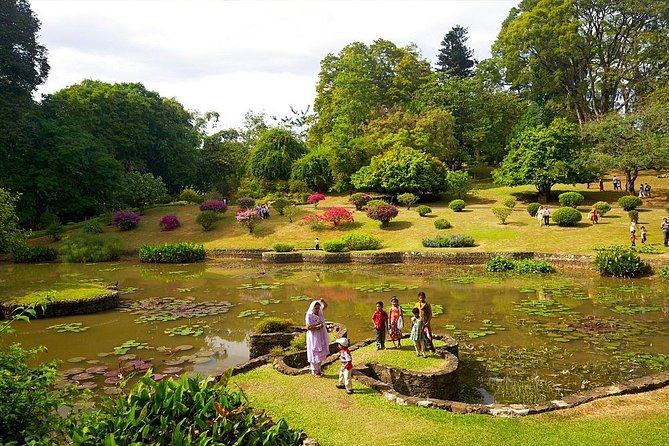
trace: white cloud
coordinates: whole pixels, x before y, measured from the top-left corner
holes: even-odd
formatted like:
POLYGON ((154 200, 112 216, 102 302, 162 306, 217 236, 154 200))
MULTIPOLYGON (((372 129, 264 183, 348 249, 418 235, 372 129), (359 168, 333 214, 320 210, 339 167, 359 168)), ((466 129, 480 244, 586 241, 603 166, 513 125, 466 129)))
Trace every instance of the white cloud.
POLYGON ((455 1, 246 1, 72 0, 32 0, 32 7, 42 24, 40 41, 49 49, 50 75, 39 93, 50 93, 87 78, 113 82, 140 82, 164 96, 175 97, 187 107, 201 111, 215 110, 221 113, 223 126, 239 126, 247 109, 282 115, 292 106, 304 108, 313 102, 320 61, 328 52, 336 52, 353 40, 369 43, 378 38, 390 40, 401 47, 414 42, 425 57, 434 62, 442 38, 455 24, 469 28, 469 43, 479 60, 489 56, 489 49, 508 11, 517 2, 505 0, 455 1))

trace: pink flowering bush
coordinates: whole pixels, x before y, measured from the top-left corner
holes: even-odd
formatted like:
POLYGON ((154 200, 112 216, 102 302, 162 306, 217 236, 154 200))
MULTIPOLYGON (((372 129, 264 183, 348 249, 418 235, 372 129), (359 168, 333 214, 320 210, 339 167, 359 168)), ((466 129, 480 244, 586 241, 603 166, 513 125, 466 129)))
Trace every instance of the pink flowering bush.
POLYGON ((205 210, 213 211, 219 213, 224 213, 227 209, 227 205, 224 201, 220 200, 208 200, 199 205, 200 211, 207 211, 205 210))
POLYGON ((112 217, 112 226, 118 227, 122 231, 133 229, 138 225, 141 218, 138 214, 132 211, 128 210, 122 210, 115 213, 112 217))
POLYGON ((398 209, 394 206, 387 203, 380 203, 380 204, 367 208, 367 216, 372 219, 380 221, 382 227, 387 227, 391 219, 395 218, 398 214, 398 209))
POLYGON ((237 212, 236 217, 237 221, 242 225, 249 229, 249 233, 253 233, 254 229, 260 221, 260 218, 258 214, 255 209, 242 209, 237 212))
POLYGON ((325 198, 324 194, 320 193, 315 193, 308 196, 307 201, 309 204, 313 204, 316 209, 320 201, 324 200, 325 198))
POLYGON ((341 207, 332 207, 325 211, 320 217, 321 220, 327 222, 332 223, 336 227, 337 227, 343 224, 350 223, 354 221, 353 214, 345 208, 341 207))
POLYGON ((159 222, 159 226, 161 229, 161 231, 171 231, 177 228, 181 225, 176 215, 169 214, 162 217, 159 222))
POLYGON ((308 215, 301 218, 300 223, 301 225, 305 225, 309 226, 311 230, 317 230, 321 228, 322 227, 321 222, 321 216, 312 214, 313 215, 308 215))

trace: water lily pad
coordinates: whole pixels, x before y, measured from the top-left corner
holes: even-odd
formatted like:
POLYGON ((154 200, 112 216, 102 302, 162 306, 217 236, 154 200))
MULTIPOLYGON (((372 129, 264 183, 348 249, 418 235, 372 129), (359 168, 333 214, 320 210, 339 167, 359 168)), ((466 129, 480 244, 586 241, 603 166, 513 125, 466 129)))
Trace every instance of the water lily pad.
POLYGON ((84 357, 75 357, 67 359, 68 362, 73 363, 77 363, 85 361, 87 359, 84 357))
POLYGON ((109 367, 102 365, 98 366, 90 367, 86 369, 86 373, 99 374, 106 372, 109 368, 109 367))
POLYGON ((196 353, 195 354, 196 356, 203 357, 210 357, 215 355, 215 352, 207 350, 203 350, 196 353))
POLYGON ((208 357, 196 357, 190 360, 190 362, 194 364, 200 364, 208 362, 212 359, 208 357))
POLYGON ((86 326, 79 322, 74 323, 58 324, 47 327, 46 329, 55 330, 60 333, 76 333, 83 332, 91 328, 86 326))
POLYGON ((312 299, 308 296, 304 295, 298 295, 296 296, 291 296, 290 299, 292 301, 308 301, 312 299))
POLYGON ((98 384, 97 384, 93 382, 84 382, 77 386, 83 389, 93 389, 98 387, 98 384))
MULTIPOLYGON (((103 390, 104 393, 108 395, 117 395, 121 393, 122 392, 120 388, 116 387, 104 387, 103 390)), ((116 384, 114 383, 107 383, 110 384, 116 384)))
POLYGON ((187 362, 183 359, 180 358, 176 359, 165 360, 163 363, 168 366, 175 366, 183 364, 185 362, 187 362))
POLYGON ((175 350, 180 351, 187 351, 193 348, 193 346, 191 345, 186 344, 184 345, 180 345, 176 347, 174 347, 175 350))
POLYGON ((164 374, 155 373, 151 375, 151 378, 155 381, 159 381, 165 378, 166 375, 164 374))
POLYGON ((114 354, 111 352, 101 352, 96 355, 99 357, 106 357, 114 354))
POLYGON ((82 381, 89 380, 95 377, 95 375, 91 373, 89 373, 83 372, 85 373, 81 373, 71 376, 70 379, 76 381, 82 381))
POLYGON ((126 354, 118 357, 118 361, 122 362, 126 361, 130 361, 136 359, 137 357, 137 355, 133 354, 126 354))
POLYGON ((61 372, 64 376, 76 375, 77 374, 82 373, 86 370, 83 368, 75 367, 77 368, 72 368, 65 370, 61 372))
POLYGON ((165 368, 162 372, 164 374, 178 374, 182 372, 184 368, 180 367, 167 367, 169 368, 165 368))
POLYGON ((177 335, 182 336, 201 336, 206 328, 209 328, 209 326, 204 324, 194 324, 190 325, 184 325, 177 327, 175 327, 164 330, 164 333, 170 335, 168 336, 173 336, 177 335))

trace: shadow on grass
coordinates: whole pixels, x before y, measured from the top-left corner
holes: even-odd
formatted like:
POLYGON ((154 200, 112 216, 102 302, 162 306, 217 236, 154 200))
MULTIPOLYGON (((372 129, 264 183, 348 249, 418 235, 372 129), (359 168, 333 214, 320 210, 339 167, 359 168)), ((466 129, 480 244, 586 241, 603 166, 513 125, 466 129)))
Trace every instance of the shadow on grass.
POLYGON ((481 197, 476 195, 469 195, 465 201, 466 201, 466 203, 470 205, 475 204, 492 204, 496 202, 496 200, 488 198, 481 197))
POLYGON ((349 223, 333 228, 339 231, 346 231, 359 229, 365 225, 361 222, 354 221, 354 222, 349 223))
POLYGON ((528 224, 523 222, 517 222, 513 221, 515 222, 508 222, 507 221, 506 226, 510 226, 523 227, 528 226, 528 224))
POLYGON ((274 233, 276 229, 272 226, 266 225, 262 225, 262 224, 254 228, 252 235, 255 237, 263 237, 274 233))
POLYGON ((396 231, 410 228, 413 224, 411 222, 405 221, 399 221, 395 222, 390 222, 388 227, 382 228, 383 229, 387 231, 396 231))

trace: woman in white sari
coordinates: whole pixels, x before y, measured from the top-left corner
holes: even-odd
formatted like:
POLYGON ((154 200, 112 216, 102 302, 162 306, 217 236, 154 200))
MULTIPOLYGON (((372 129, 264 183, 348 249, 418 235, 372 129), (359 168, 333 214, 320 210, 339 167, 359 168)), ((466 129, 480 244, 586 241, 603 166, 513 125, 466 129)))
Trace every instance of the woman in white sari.
POLYGON ((311 371, 314 376, 318 377, 322 377, 321 364, 329 354, 329 339, 323 310, 327 307, 327 303, 323 299, 312 301, 305 316, 305 321, 307 332, 306 337, 307 359, 311 366, 311 371))

